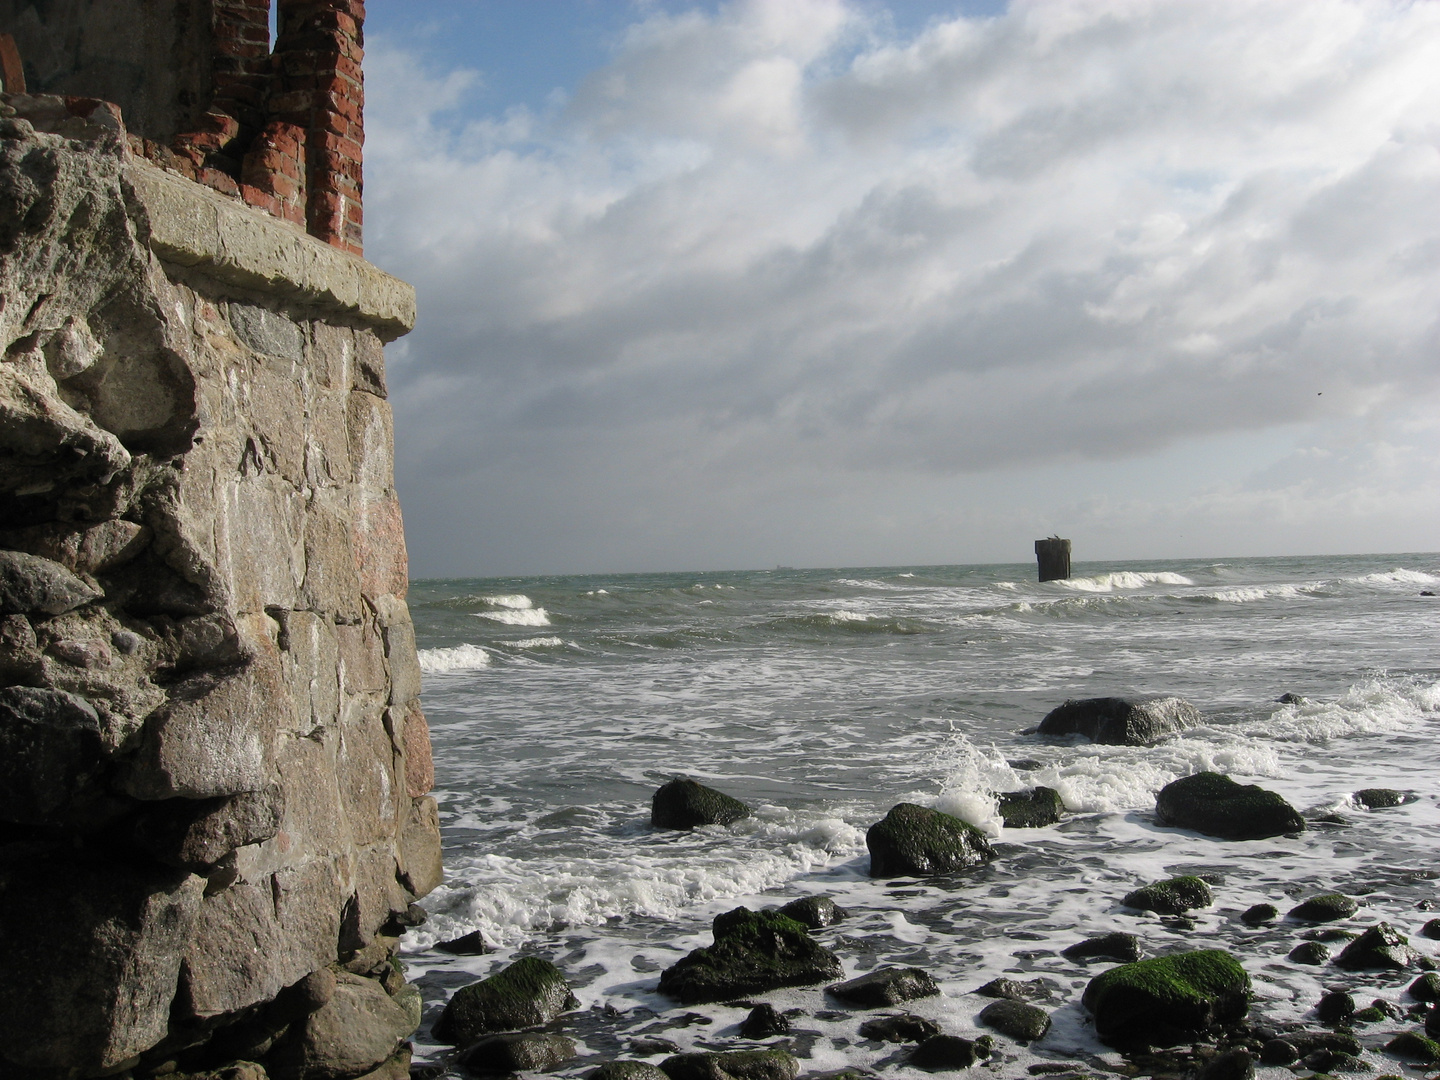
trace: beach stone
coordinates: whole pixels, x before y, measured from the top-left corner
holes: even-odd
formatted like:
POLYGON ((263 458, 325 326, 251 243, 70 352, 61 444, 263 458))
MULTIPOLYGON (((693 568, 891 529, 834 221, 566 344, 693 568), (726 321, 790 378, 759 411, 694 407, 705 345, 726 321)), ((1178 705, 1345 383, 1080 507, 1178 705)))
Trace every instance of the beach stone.
POLYGON ((651 823, 654 828, 684 830, 703 825, 725 825, 749 817, 751 812, 748 806, 739 800, 689 779, 675 778, 659 788, 652 797, 651 823))
POLYGON ((989 1055, 984 1047, 977 1042, 959 1036, 940 1034, 924 1040, 911 1052, 908 1061, 912 1066, 929 1071, 948 1071, 969 1068, 989 1055))
POLYGON ((478 1073, 510 1073, 522 1071, 544 1071, 576 1057, 576 1043, 571 1039, 560 1035, 535 1032, 518 1032, 498 1035, 478 1042, 463 1052, 459 1059, 461 1064, 470 1071, 478 1073))
POLYGON ((1328 950, 1319 942, 1307 941, 1296 946, 1287 955, 1287 959, 1296 963, 1314 966, 1327 963, 1330 955, 1328 950))
POLYGON ((1203 719, 1198 710, 1187 701, 1174 696, 1143 699, 1112 697, 1069 700, 1047 714, 1037 729, 1037 734, 1054 736, 1080 734, 1100 744, 1140 746, 1148 745, 1165 736, 1200 724, 1203 719))
POLYGON ((583 1075, 583 1080, 668 1080, 667 1074, 656 1066, 645 1062, 626 1060, 607 1062, 583 1075))
POLYGON ((1028 1043, 1042 1038, 1051 1026, 1051 1018, 1043 1009, 1026 1003, 1000 998, 983 1008, 978 1017, 979 1022, 1021 1043, 1028 1043))
POLYGON ((1407 938, 1385 922, 1380 922, 1364 931, 1360 936, 1348 944, 1335 959, 1335 965, 1350 970, 1379 969, 1405 970, 1419 958, 1419 954, 1409 947, 1407 938))
POLYGON ((799 1074, 799 1061, 787 1051, 775 1049, 714 1052, 698 1052, 675 1055, 661 1062, 659 1068, 672 1080, 783 1080, 794 1080, 799 1074))
POLYGON ((978 988, 975 993, 981 996, 1019 1001, 1047 998, 1051 996, 1050 987, 1040 978, 1022 982, 1003 977, 999 977, 978 988))
POLYGON ((1338 893, 1327 893, 1310 897, 1289 911, 1288 917, 1302 921, 1315 922, 1326 922, 1347 918, 1355 914, 1359 907, 1355 900, 1338 893))
POLYGON ((0 614, 31 614, 54 616, 62 614, 100 598, 103 594, 62 565, 49 559, 16 551, 0 550, 0 614))
POLYGON ((1440 1042, 1414 1031, 1406 1031, 1400 1033, 1385 1045, 1385 1050, 1393 1056, 1426 1065, 1440 1064, 1440 1042))
POLYGON ((1138 961, 1143 954, 1139 938, 1135 935, 1122 932, 1113 932, 1083 940, 1063 949, 1061 954, 1070 960, 1084 960, 1094 958, 1103 958, 1125 963, 1138 961))
POLYGON ((714 945, 694 950, 660 975, 659 991, 687 1005, 736 999, 784 987, 813 985, 843 974, 839 958, 813 940, 803 925, 774 911, 755 912, 741 906, 716 917, 713 924, 714 945))
POLYGON ((1240 917, 1242 922, 1251 927, 1259 926, 1273 921, 1278 918, 1279 914, 1278 908, 1274 905, 1269 903, 1261 903, 1248 908, 1240 917))
POLYGON ((437 943, 434 947, 438 950, 453 955, 480 955, 487 954, 492 951, 490 946, 483 937, 480 931, 475 930, 454 939, 437 943))
POLYGON ((813 930, 824 928, 844 920, 849 914, 828 896, 809 896, 794 900, 780 907, 779 913, 798 922, 813 930))
POLYGON ((1408 793, 1393 789, 1379 788, 1367 788, 1354 792, 1351 797, 1355 803, 1363 808, 1371 810, 1397 807, 1413 801, 1413 796, 1408 793))
POLYGON ((1220 838, 1233 840, 1260 839, 1305 830, 1305 820, 1279 795, 1254 785, 1240 785, 1226 776, 1211 772, 1202 772, 1174 781, 1162 788, 1157 797, 1156 814, 1161 824, 1189 829, 1220 838))
POLYGON ((97 713, 87 700, 65 691, 24 686, 0 688, 0 820, 27 825, 57 824, 70 816, 79 796, 98 783, 105 764, 105 749, 97 713))
POLYGON ((913 804, 901 803, 892 808, 884 818, 869 828, 866 838, 871 857, 870 874, 875 877, 942 874, 976 865, 993 858, 995 853, 984 834, 977 827, 945 813, 913 804))
POLYGON ((905 1013, 867 1020, 860 1025, 859 1032, 862 1037, 878 1041, 896 1043, 917 1043, 941 1033, 939 1025, 929 1019, 905 1013))
POLYGON ((1316 1006, 1316 1015, 1321 1022, 1327 1024, 1336 1024, 1348 1019, 1356 1013, 1356 1002, 1351 994, 1341 991, 1333 991, 1323 995, 1316 1006))
POLYGON ((1144 960, 1110 969, 1088 982, 1081 1001, 1094 1017, 1096 1037, 1115 1048, 1133 1044, 1170 1045, 1189 1041, 1207 1030, 1242 1019, 1249 1008, 1250 976, 1235 958, 1223 950, 1202 950, 1144 960))
POLYGON ((1432 939, 1440 939, 1440 919, 1429 919, 1422 927, 1420 932, 1422 936, 1432 939))
POLYGON ((746 1039, 758 1040, 789 1032, 791 1026, 789 1020, 769 1003, 761 1003, 755 1006, 739 1026, 739 1034, 746 1039))
POLYGON ((1181 915, 1190 910, 1210 906, 1213 902, 1213 895, 1209 885, 1203 879, 1193 876, 1177 876, 1166 881, 1149 885, 1128 893, 1122 900, 1123 905, 1130 908, 1153 911, 1165 915, 1181 915))
POLYGON ((400 1044, 416 1029, 409 1016, 376 981, 340 971, 332 997, 288 1034, 273 1051, 271 1073, 279 1080, 294 1078, 330 1080, 361 1076, 393 1057, 400 1044))
POLYGON ((1289 1041, 1281 1038, 1268 1039, 1262 1046, 1260 1053, 1260 1059, 1263 1064, 1275 1066, 1281 1066, 1288 1065, 1298 1060, 1300 1055, 1297 1047, 1289 1041))
POLYGON ((1440 1002, 1440 975, 1433 972, 1426 972, 1414 980, 1407 989, 1411 997, 1418 1001, 1431 1003, 1440 1002))
POLYGON ((1248 1049, 1234 1048, 1218 1054, 1203 1066, 1196 1075, 1196 1080, 1253 1080, 1255 1073, 1255 1059, 1248 1049))
POLYGON ((827 987, 828 993, 854 1005, 864 1008, 876 1008, 889 1007, 920 998, 938 995, 940 991, 933 978, 922 969, 910 967, 886 967, 876 969, 856 978, 827 987))
POLYGON ((1024 791, 1001 793, 998 798, 998 810, 1005 828, 1036 828, 1058 823, 1063 816, 1064 806, 1058 791, 1050 787, 1038 786, 1024 791))
POLYGON ((467 1045, 485 1034, 541 1025, 579 1005, 563 975, 555 965, 538 957, 522 957, 492 976, 459 989, 447 1004, 434 1026, 435 1039, 452 1045, 467 1045))

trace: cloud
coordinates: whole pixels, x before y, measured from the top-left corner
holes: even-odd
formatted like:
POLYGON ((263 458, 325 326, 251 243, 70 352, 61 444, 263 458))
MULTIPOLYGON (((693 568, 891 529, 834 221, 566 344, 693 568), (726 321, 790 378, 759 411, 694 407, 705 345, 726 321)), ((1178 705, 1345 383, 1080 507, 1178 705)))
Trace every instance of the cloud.
MULTIPOLYGON (((760 487, 819 509, 837 492, 919 490, 957 478, 1079 460, 1118 462, 1221 436, 1380 417, 1440 391, 1435 275, 1440 259, 1440 5, 1333 0, 1276 3, 1109 0, 1014 4, 1003 17, 938 21, 912 40, 894 40, 866 8, 833 0, 754 1, 708 13, 653 13, 637 20, 611 59, 551 113, 471 116, 464 107, 475 73, 427 73, 420 58, 373 41, 369 62, 367 252, 420 290, 422 326, 390 352, 401 437, 401 476, 416 553, 428 551, 432 534, 409 506, 466 500, 471 519, 503 489, 510 518, 591 523, 589 542, 621 557, 649 506, 663 509, 673 560, 707 548, 667 516, 692 511, 695 487, 743 518, 760 487)), ((574 563, 581 548, 551 538, 548 557, 574 563)), ((886 510, 896 520, 920 520, 914 506, 886 510)))

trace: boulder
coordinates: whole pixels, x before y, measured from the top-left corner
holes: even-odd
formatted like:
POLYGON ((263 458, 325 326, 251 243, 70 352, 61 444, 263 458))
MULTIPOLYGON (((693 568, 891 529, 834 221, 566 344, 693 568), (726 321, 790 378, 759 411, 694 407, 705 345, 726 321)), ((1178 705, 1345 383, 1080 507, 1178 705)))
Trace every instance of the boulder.
POLYGON ((803 925, 774 911, 755 912, 741 906, 714 919, 714 945, 694 950, 660 975, 659 991, 685 1004, 730 1000, 785 987, 813 985, 838 976, 843 972, 837 957, 812 939, 803 925))
POLYGON ((1296 1046, 1289 1040, 1278 1038, 1272 1038, 1263 1043, 1260 1052, 1260 1060, 1263 1064, 1275 1066, 1282 1066, 1291 1064, 1298 1061, 1300 1055, 1296 1046))
POLYGON ((689 829, 704 825, 725 825, 749 817, 751 812, 746 804, 728 795, 689 779, 676 778, 659 788, 652 797, 651 824, 656 829, 689 829))
POLYGON ((1433 972, 1426 972, 1413 981, 1406 990, 1410 996, 1417 1001, 1432 1003, 1440 1002, 1440 974, 1433 972))
POLYGON ((1021 1043, 1028 1043, 1042 1038, 1051 1026, 1050 1016, 1041 1008, 1026 1003, 1000 998, 986 1006, 978 1016, 979 1022, 1021 1043))
POLYGON ((1135 909, 1153 911, 1163 915, 1180 915, 1191 910, 1209 906, 1214 902, 1210 887, 1203 879, 1193 876, 1177 876, 1166 881, 1149 885, 1131 892, 1122 899, 1123 906, 1135 909))
POLYGON ((238 848, 270 839, 277 835, 284 810, 282 788, 273 784, 257 792, 244 792, 233 796, 207 800, 165 800, 141 811, 132 834, 136 843, 162 862, 199 870, 213 865, 238 848))
POLYGON ((799 1073, 799 1062, 792 1054, 779 1049, 700 1052, 675 1055, 662 1061, 659 1067, 672 1080, 776 1080, 795 1080, 799 1073))
POLYGON ((1255 927, 1274 921, 1279 916, 1279 912, 1275 905, 1267 903, 1255 904, 1240 915, 1240 919, 1248 926, 1255 927))
POLYGON ((492 951, 480 931, 475 930, 456 938, 438 943, 433 947, 437 950, 453 955, 480 955, 487 954, 492 951))
POLYGON ((827 993, 862 1008, 875 1008, 890 1007, 919 998, 938 995, 940 991, 933 978, 922 969, 910 967, 887 967, 876 969, 856 978, 827 987, 827 993))
POLYGON ((1167 735, 1202 724, 1200 712, 1187 701, 1174 696, 1143 699, 1111 697, 1067 701, 1046 715, 1037 730, 1039 734, 1054 736, 1080 734, 1096 743, 1137 746, 1148 745, 1167 735))
POLYGON ((892 808, 885 818, 870 827, 865 838, 871 856, 870 875, 877 877, 941 874, 963 869, 992 859, 995 853, 984 834, 977 827, 945 813, 913 804, 901 803, 892 808))
POLYGON ((830 897, 821 895, 804 897, 789 902, 779 908, 779 912, 813 930, 823 928, 844 920, 848 913, 834 902, 830 897))
POLYGON ((0 614, 20 614, 46 616, 60 615, 100 598, 103 594, 59 563, 37 556, 14 551, 0 550, 0 614))
POLYGON ((1349 943, 1335 959, 1335 965, 1350 970, 1380 969, 1395 970, 1405 970, 1419 958, 1419 954, 1408 945, 1408 939, 1385 922, 1381 922, 1364 931, 1359 937, 1349 943))
POLYGON ((1001 977, 993 980, 977 989, 975 993, 981 996, 1021 1001, 1050 998, 1052 989, 1040 978, 1023 982, 1001 977))
POLYGON ((1253 1080, 1256 1074, 1253 1055, 1246 1048, 1232 1048, 1216 1055, 1203 1065, 1196 1075, 1196 1080, 1253 1080))
POLYGON ((1289 911, 1287 916, 1296 920, 1319 923, 1347 918, 1355 914, 1359 906, 1355 900, 1338 893, 1326 893, 1310 897, 1289 911))
POLYGON ((1126 963, 1138 961, 1143 954, 1139 939, 1136 935, 1120 932, 1113 932, 1082 940, 1062 950, 1062 955, 1071 960, 1085 960, 1097 958, 1126 963))
POLYGON ((389 996, 379 982, 340 971, 331 999, 286 1034, 266 1060, 267 1070, 276 1080, 341 1080, 367 1073, 392 1057, 401 1044, 416 1029, 408 1013, 389 996))
POLYGON ((459 1060, 466 1069, 476 1073, 514 1073, 522 1071, 544 1071, 576 1057, 576 1044, 572 1039, 559 1035, 536 1032, 514 1032, 491 1037, 474 1044, 461 1054, 459 1060))
POLYGON ((1150 959, 1113 968, 1092 979, 1082 995, 1082 1003, 1094 1017, 1096 1035, 1105 1044, 1117 1047, 1145 1044, 1159 1046, 1188 1042, 1210 1029, 1243 1019, 1249 1007, 1250 979, 1236 958, 1222 950, 1202 950, 1150 959))
POLYGON ((739 1034, 746 1039, 759 1040, 789 1032, 791 1026, 789 1020, 769 1003, 761 1003, 755 1006, 739 1026, 739 1034))
POLYGON ((1286 955, 1291 962, 1312 966, 1324 965, 1329 959, 1329 952, 1320 942, 1306 941, 1296 946, 1286 955))
POLYGON ((1359 806, 1369 810, 1398 807, 1414 800, 1413 794, 1392 789, 1380 788, 1368 788, 1357 791, 1352 794, 1353 801, 1359 806))
POLYGON ((105 765, 105 751, 98 714, 88 701, 66 691, 23 686, 0 688, 0 821, 32 825, 58 824, 70 817, 80 798, 97 783, 105 765))
POLYGON ((999 813, 1006 828, 1037 828, 1059 823, 1064 811, 1063 802, 1058 791, 1050 787, 1038 786, 1031 789, 1014 792, 1002 793, 998 798, 999 813))
POLYGON ((1414 1031, 1406 1031, 1398 1034, 1385 1045, 1385 1050, 1393 1056, 1427 1066, 1440 1065, 1440 1042, 1414 1031))
POLYGON ((1156 812, 1161 824, 1194 830, 1215 837, 1234 840, 1261 839, 1305 830, 1305 822, 1298 812, 1279 795, 1254 785, 1241 785, 1220 773, 1202 772, 1170 782, 1157 795, 1156 812))
POLYGON ((1422 926, 1421 931, 1422 936, 1432 939, 1440 939, 1440 919, 1430 919, 1422 926))
POLYGON ((583 1080, 668 1080, 667 1075, 656 1066, 645 1062, 626 1060, 607 1062, 583 1075, 583 1080))
POLYGON ((906 1013, 869 1019, 860 1025, 859 1033, 863 1038, 892 1043, 917 1043, 941 1033, 939 1025, 929 1019, 906 1013))
POLYGON ((907 1061, 912 1066, 929 1071, 948 1071, 969 1068, 989 1055, 983 1044, 959 1036, 939 1034, 925 1040, 915 1047, 907 1061))
POLYGON ((1356 1003, 1352 995, 1343 991, 1334 991, 1323 994, 1315 1008, 1317 1017, 1323 1024, 1338 1024, 1351 1018, 1356 1013, 1356 1003))
POLYGON ((436 1040, 453 1045, 466 1045, 487 1034, 541 1025, 579 1005, 562 973, 550 962, 534 956, 521 958, 494 975, 461 988, 446 1005, 433 1030, 436 1040))

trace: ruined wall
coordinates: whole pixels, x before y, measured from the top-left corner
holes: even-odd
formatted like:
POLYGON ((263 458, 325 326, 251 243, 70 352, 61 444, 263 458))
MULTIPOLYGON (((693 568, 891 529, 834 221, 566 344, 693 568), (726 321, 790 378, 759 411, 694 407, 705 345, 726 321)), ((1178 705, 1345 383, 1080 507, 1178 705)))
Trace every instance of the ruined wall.
POLYGON ((382 345, 413 325, 413 291, 368 264, 281 221, 137 158, 114 106, 52 97, 0 96, 0 956, 0 1075, 90 1077, 105 1071, 192 1071, 239 1059, 261 1062, 272 1077, 361 1076, 386 1059, 403 1075, 403 1041, 418 1021, 419 999, 390 962, 397 936, 417 915, 410 905, 440 882, 439 839, 413 634, 405 603, 406 555, 394 488, 382 345))

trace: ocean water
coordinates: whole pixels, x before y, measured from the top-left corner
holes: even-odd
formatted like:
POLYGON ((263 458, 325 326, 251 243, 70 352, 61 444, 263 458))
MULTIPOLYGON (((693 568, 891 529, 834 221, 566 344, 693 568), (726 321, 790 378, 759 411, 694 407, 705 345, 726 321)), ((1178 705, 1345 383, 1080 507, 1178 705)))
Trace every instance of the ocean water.
MULTIPOLYGON (((417 581, 408 597, 420 644, 448 881, 424 902, 430 921, 405 937, 404 958, 428 1005, 416 1044, 419 1060, 446 1061, 427 1033, 449 993, 527 953, 551 959, 565 971, 582 1006, 559 1026, 582 1046, 566 1076, 630 1052, 632 1038, 659 1035, 686 1049, 736 1048, 743 1007, 681 1007, 655 992, 659 971, 709 939, 712 917, 739 904, 760 908, 812 893, 832 895, 851 917, 819 935, 853 975, 887 963, 925 967, 944 993, 907 1006, 955 1035, 979 1035, 977 987, 998 976, 1048 980, 1053 1030, 1027 1049, 1002 1038, 988 1075, 1025 1076, 1029 1065, 1056 1059, 1112 1068, 1121 1060, 1096 1041, 1078 1001, 1085 984, 1109 964, 1066 961, 1061 948, 1112 929, 1138 933, 1149 956, 1198 947, 1231 948, 1255 981, 1254 1015, 1278 1022, 1305 1020, 1325 987, 1348 986, 1363 1005, 1376 996, 1401 1002, 1413 974, 1353 973, 1286 960, 1305 928, 1292 922, 1251 929, 1237 915, 1257 902, 1286 909, 1319 890, 1339 890, 1362 901, 1351 930, 1386 919, 1429 956, 1440 946, 1418 932, 1440 902, 1440 654, 1440 564, 1440 554, 1078 564, 1072 581, 1037 584, 1033 564, 417 581), (1309 817, 1332 816, 1295 838, 1228 843, 1156 825, 1154 795, 1168 781, 1208 768, 1278 791, 1309 817), (940 807, 988 830, 1000 855, 984 868, 944 878, 892 881, 870 879, 864 831, 900 800, 940 807), (1068 697, 1180 694, 1202 710, 1205 725, 1147 748, 1112 747, 1022 734, 1068 697), (755 815, 731 826, 661 833, 649 828, 649 800, 657 786, 683 774, 747 801, 755 815), (1186 924, 1122 909, 1118 900, 1133 888, 1185 871, 1215 874, 1215 904, 1186 924), (994 795, 1040 784, 1059 789, 1069 814, 1060 825, 1034 830, 1001 829, 994 795), (447 957, 432 945, 478 928, 497 950, 480 957, 447 957), (1366 811, 1350 795, 1365 787, 1401 788, 1416 797, 1401 808, 1366 811)), ((765 995, 781 1009, 801 1009, 788 1043, 809 1072, 852 1066, 908 1078, 903 1048, 863 1041, 857 1024, 818 988, 765 995)), ((1368 1026, 1361 1039, 1376 1049, 1405 1023, 1368 1026)), ((1372 1048, 1380 1072, 1405 1071, 1372 1048)))

